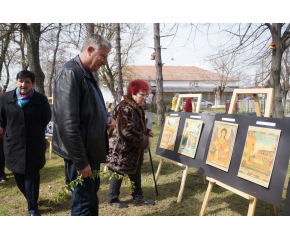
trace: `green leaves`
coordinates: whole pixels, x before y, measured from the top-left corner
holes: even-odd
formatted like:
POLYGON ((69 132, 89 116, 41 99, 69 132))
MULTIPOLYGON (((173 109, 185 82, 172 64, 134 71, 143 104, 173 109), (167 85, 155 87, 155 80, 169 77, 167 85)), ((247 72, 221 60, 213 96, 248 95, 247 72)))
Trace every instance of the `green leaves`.
MULTIPOLYGON (((106 177, 110 180, 113 178, 115 178, 123 180, 129 189, 130 192, 133 192, 135 188, 134 183, 132 180, 131 182, 128 176, 124 176, 111 171, 103 172, 102 172, 98 170, 94 170, 91 175, 90 178, 94 180, 95 178, 106 177)), ((55 195, 54 200, 56 203, 60 201, 61 198, 65 199, 63 200, 65 201, 68 194, 68 191, 74 191, 74 186, 77 186, 78 184, 83 185, 83 183, 84 179, 80 176, 78 176, 77 179, 76 179, 69 184, 62 187, 60 191, 55 195)))

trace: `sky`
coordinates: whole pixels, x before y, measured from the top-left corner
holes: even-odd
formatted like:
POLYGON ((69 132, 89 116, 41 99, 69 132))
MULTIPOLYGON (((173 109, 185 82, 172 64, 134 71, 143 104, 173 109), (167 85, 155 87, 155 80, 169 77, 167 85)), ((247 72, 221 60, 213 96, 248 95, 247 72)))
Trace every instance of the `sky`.
MULTIPOLYGON (((194 44, 191 40, 187 42, 190 32, 190 28, 180 28, 177 33, 175 37, 168 33, 168 29, 175 24, 166 24, 169 26, 164 28, 164 24, 160 24, 160 35, 168 37, 161 37, 161 44, 162 48, 167 48, 161 50, 162 62, 166 66, 191 66, 193 65, 198 67, 209 68, 208 64, 204 60, 209 52, 209 48, 206 48, 208 42, 202 42, 207 38, 201 34, 197 38, 194 44)), ((153 23, 147 23, 145 24, 149 31, 146 38, 147 42, 147 46, 140 53, 135 59, 135 65, 155 65, 155 61, 150 59, 151 55, 154 51, 154 42, 153 23)))

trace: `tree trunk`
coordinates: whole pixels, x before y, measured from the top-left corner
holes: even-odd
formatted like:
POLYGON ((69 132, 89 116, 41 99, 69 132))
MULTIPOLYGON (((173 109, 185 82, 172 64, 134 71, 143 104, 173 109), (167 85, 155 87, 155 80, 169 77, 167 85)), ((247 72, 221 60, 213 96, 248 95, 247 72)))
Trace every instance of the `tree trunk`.
POLYGON ((216 95, 216 105, 221 105, 221 91, 219 90, 217 90, 216 95))
POLYGON ((283 53, 281 41, 281 30, 282 24, 280 23, 274 23, 273 22, 271 31, 272 37, 272 42, 276 44, 276 50, 275 48, 272 52, 271 69, 271 72, 269 81, 269 85, 266 87, 274 88, 274 94, 272 108, 272 116, 275 118, 282 118, 284 117, 282 101, 282 90, 280 82, 281 66, 281 62, 283 53))
POLYGON ((121 59, 121 46, 120 29, 120 24, 118 23, 116 23, 115 33, 116 49, 116 60, 117 70, 116 68, 117 74, 117 86, 118 90, 117 95, 117 99, 116 99, 118 103, 120 102, 123 95, 124 95, 123 88, 122 72, 121 59))
POLYGON ((49 84, 48 92, 47 96, 51 97, 52 95, 52 82, 54 77, 55 69, 56 55, 58 50, 59 44, 59 38, 61 30, 61 23, 59 23, 58 32, 57 31, 56 41, 56 45, 54 51, 52 66, 51 72, 49 77, 48 86, 49 84))
POLYGON ((21 23, 21 29, 24 35, 25 40, 27 44, 27 54, 29 66, 29 68, 35 75, 36 83, 35 87, 36 91, 40 92, 40 93, 44 94, 44 82, 45 76, 42 70, 40 65, 39 54, 39 41, 41 33, 40 28, 41 30, 41 24, 39 23, 31 23, 29 27, 26 23, 21 23))
POLYGON ((3 65, 5 61, 5 57, 7 52, 10 41, 10 37, 12 32, 13 32, 14 26, 16 24, 11 24, 9 27, 8 31, 3 33, 6 35, 1 41, 2 46, 1 47, 0 64, 0 78, 1 80, 3 65))
POLYGON ((87 36, 89 36, 93 34, 94 34, 94 30, 95 24, 93 23, 85 23, 86 30, 87 32, 87 36))
POLYGON ((21 60, 22 70, 27 70, 29 66, 29 64, 27 60, 26 60, 24 47, 25 45, 25 40, 23 38, 23 34, 21 31, 20 36, 20 42, 17 42, 19 45, 21 53, 21 60))
POLYGON ((107 68, 107 74, 105 73, 103 73, 102 77, 103 79, 110 91, 113 96, 114 99, 116 102, 117 96, 118 98, 117 93, 114 88, 115 87, 114 84, 114 78, 113 74, 110 69, 108 61, 105 67, 107 68), (107 77, 108 74, 109 80, 107 77))
POLYGON ((157 113, 157 127, 161 127, 163 124, 165 120, 165 116, 164 115, 165 113, 163 95, 163 85, 162 66, 161 54, 160 39, 160 34, 159 23, 154 23, 154 42, 155 56, 156 76, 156 93, 157 113))
POLYGON ((6 78, 6 82, 4 86, 3 87, 3 92, 6 92, 6 90, 9 84, 10 79, 9 64, 8 62, 8 64, 4 61, 5 66, 6 70, 6 76, 7 74, 6 78))

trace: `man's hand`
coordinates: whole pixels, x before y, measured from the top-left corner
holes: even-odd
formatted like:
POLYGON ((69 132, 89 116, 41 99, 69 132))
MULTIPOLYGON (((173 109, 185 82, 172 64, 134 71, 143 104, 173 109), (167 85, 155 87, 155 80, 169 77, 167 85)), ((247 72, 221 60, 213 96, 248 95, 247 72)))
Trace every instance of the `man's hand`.
POLYGON ((154 133, 151 131, 150 131, 147 136, 151 137, 152 139, 154 137, 154 133))
POLYGON ((92 174, 90 165, 86 166, 85 168, 78 170, 77 171, 80 176, 84 178, 90 177, 91 175, 92 174))
POLYGON ((151 144, 151 140, 149 138, 149 143, 147 148, 150 148, 151 144))
POLYGON ((114 128, 116 124, 116 121, 111 117, 107 117, 107 121, 106 126, 107 126, 107 130, 110 130, 114 128))
POLYGON ((3 129, 4 128, 0 127, 0 135, 4 134, 3 133, 3 129))

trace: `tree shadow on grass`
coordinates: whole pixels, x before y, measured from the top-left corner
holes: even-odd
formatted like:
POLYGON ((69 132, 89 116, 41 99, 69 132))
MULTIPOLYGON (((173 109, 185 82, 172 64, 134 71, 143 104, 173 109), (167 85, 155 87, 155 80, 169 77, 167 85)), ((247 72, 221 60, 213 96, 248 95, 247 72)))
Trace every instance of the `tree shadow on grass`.
MULTIPOLYGON (((207 184, 204 186, 195 174, 189 174, 185 186, 182 199, 180 203, 177 203, 177 198, 180 186, 180 181, 159 185, 158 190, 159 196, 155 195, 154 188, 147 187, 143 189, 145 197, 146 193, 152 198, 157 200, 157 204, 162 204, 163 201, 169 198, 176 197, 175 201, 170 203, 166 209, 162 211, 158 211, 146 215, 151 216, 171 216, 175 215, 182 216, 199 216, 207 188, 207 184), (193 181, 188 181, 189 179, 193 179, 193 181)), ((238 195, 234 194, 223 196, 228 192, 225 188, 219 187, 213 187, 211 195, 205 215, 232 215, 236 213, 239 215, 246 216, 248 211, 249 201, 238 195), (216 208, 211 210, 213 206, 222 206, 216 208), (226 203, 227 207, 223 207, 226 203)), ((255 214, 257 216, 271 216, 270 204, 259 200, 257 202, 255 214)), ((282 211, 281 209, 277 207, 277 215, 281 215, 282 211)))
MULTIPOLYGON (((249 204, 249 200, 246 199, 238 195, 234 194, 233 194, 226 197, 215 198, 215 199, 211 201, 211 198, 207 206, 220 205, 225 203, 229 205, 226 208, 234 212, 236 212, 243 216, 247 216, 248 212, 249 204)), ((256 206, 254 215, 257 216, 272 216, 272 214, 270 208, 270 204, 260 200, 258 200, 256 206)), ((225 210, 225 208, 219 207, 221 208, 217 208, 214 210, 207 210, 205 211, 205 215, 219 215, 219 212, 225 210)), ((281 209, 277 207, 276 209, 277 211, 277 216, 281 216, 282 211, 281 210, 281 209)), ((225 215, 227 215, 226 212, 225 215)))
MULTIPOLYGON (((57 166, 44 166, 44 168, 40 170, 41 183, 53 182, 54 179, 65 178, 65 170, 64 166, 61 165, 57 166)), ((65 185, 65 181, 64 179, 64 183, 65 185)))
MULTIPOLYGON (((44 168, 40 170, 40 185, 53 182, 54 179, 58 179, 63 177, 63 179, 64 179, 65 176, 64 171, 64 166, 44 166, 44 168)), ((16 186, 16 182, 12 173, 7 175, 9 181, 1 183, 1 185, 0 186, 6 188, 12 188, 16 186)), ((65 180, 64 180, 63 181, 65 185, 65 180)))
MULTIPOLYGON (((210 198, 207 208, 205 212, 205 216, 233 215, 233 212, 235 212, 239 215, 246 216, 248 209, 248 201, 242 197, 238 196, 241 199, 237 199, 235 195, 231 195, 226 197, 219 197, 213 198, 215 199, 210 198), (213 210, 208 210, 213 206, 218 206, 226 203, 229 206, 216 208, 213 210)), ((199 199, 190 197, 185 194, 182 199, 182 200, 179 204, 175 201, 170 203, 166 209, 167 210, 153 212, 155 213, 146 214, 146 216, 199 216, 203 202, 203 200, 199 199)), ((261 215, 258 213, 263 213, 262 216, 268 210, 269 215, 271 215, 269 204, 266 206, 257 203, 256 212, 256 216, 261 215)), ((193 197, 196 195, 193 193, 193 197)))
MULTIPOLYGON (((192 173, 188 174, 188 178, 186 182, 181 203, 177 203, 177 198, 181 181, 179 181, 158 185, 159 196, 156 196, 155 188, 148 186, 142 187, 144 196, 148 199, 156 200, 156 205, 150 207, 155 212, 147 214, 145 212, 144 216, 198 216, 200 212, 207 187, 207 184, 203 185, 199 177, 192 173), (166 199, 172 199, 172 197, 176 199, 172 201, 167 205, 165 211, 163 204, 167 204, 166 199), (161 206, 163 210, 160 210, 161 206)), ((224 196, 227 190, 221 187, 214 187, 204 216, 223 215, 239 215, 246 216, 248 211, 249 201, 235 194, 224 196)), ((41 199, 40 204, 44 207, 41 212, 45 214, 55 214, 64 210, 70 210, 70 206, 72 197, 70 194, 65 202, 61 199, 59 203, 51 202, 41 199)), ((257 202, 255 214, 257 216, 264 216, 268 215, 271 216, 270 207, 268 203, 258 200, 257 202)), ((127 197, 131 195, 126 185, 122 185, 120 198, 127 198, 123 202, 129 205, 132 204, 132 197, 127 197)), ((106 187, 99 190, 98 194, 101 204, 107 202, 108 189, 106 187)), ((281 209, 277 208, 277 215, 281 215, 281 209)))
MULTIPOLYGON (((167 174, 171 174, 181 170, 185 168, 176 165, 172 163, 165 160, 163 162, 160 174, 166 175, 167 174)), ((151 173, 152 175, 152 169, 150 160, 149 158, 144 160, 142 168, 142 173, 147 174, 147 173, 151 173)), ((159 165, 159 161, 154 160, 153 163, 154 174, 156 174, 159 165)))
POLYGON ((42 215, 53 215, 59 212, 70 210, 72 201, 72 195, 68 195, 65 201, 62 199, 57 203, 52 200, 48 199, 40 199, 38 203, 39 203, 39 208, 42 215))

